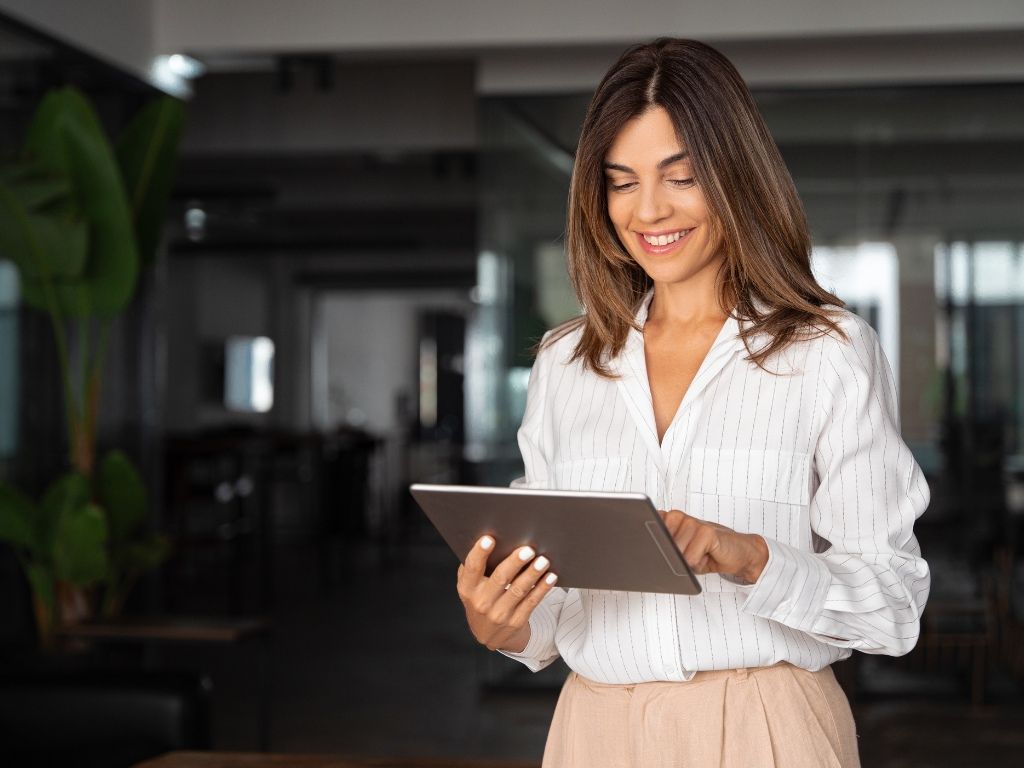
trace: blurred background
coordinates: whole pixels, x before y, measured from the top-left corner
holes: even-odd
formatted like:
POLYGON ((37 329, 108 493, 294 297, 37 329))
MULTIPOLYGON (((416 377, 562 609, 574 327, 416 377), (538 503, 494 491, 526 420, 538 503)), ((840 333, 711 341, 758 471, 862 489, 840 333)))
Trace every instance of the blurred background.
POLYGON ((473 643, 454 589, 457 562, 412 503, 406 488, 413 481, 504 484, 522 472, 515 434, 524 406, 532 346, 544 330, 579 312, 565 272, 562 232, 574 149, 591 90, 625 46, 664 35, 700 38, 726 53, 746 78, 795 179, 812 227, 818 279, 876 327, 899 383, 903 434, 932 485, 932 504, 916 528, 935 580, 918 648, 900 659, 857 656, 835 668, 855 708, 865 766, 1018 765, 1024 744, 1024 576, 1020 550, 1024 517, 1024 4, 1003 2, 738 3, 520 3, 219 0, 0 0, 0 674, 0 764, 128 765, 176 748, 299 753, 537 765, 565 667, 559 663, 537 675, 473 643))

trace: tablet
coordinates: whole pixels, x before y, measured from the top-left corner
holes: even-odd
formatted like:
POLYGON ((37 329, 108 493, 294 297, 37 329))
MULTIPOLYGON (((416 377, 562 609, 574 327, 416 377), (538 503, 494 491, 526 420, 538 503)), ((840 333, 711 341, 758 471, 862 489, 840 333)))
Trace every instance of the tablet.
POLYGON ((479 538, 487 533, 496 539, 496 548, 489 558, 487 573, 520 546, 528 545, 551 560, 551 570, 558 575, 558 587, 696 595, 701 592, 699 583, 679 551, 649 497, 636 493, 581 492, 449 485, 413 484, 409 491, 462 563, 479 538))

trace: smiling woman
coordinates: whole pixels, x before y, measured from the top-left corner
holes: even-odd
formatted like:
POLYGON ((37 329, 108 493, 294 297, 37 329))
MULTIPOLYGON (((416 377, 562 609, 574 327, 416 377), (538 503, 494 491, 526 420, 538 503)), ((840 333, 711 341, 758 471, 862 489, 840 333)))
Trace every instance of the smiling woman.
POLYGON ((707 254, 706 275, 716 281, 715 293, 721 315, 733 311, 751 323, 740 332, 758 365, 796 339, 821 329, 840 331, 825 306, 842 307, 842 301, 819 286, 810 269, 810 237, 803 209, 790 175, 746 85, 732 64, 715 49, 694 41, 666 40, 628 50, 606 75, 596 91, 582 127, 570 189, 567 241, 570 274, 587 314, 555 332, 554 339, 580 325, 583 333, 573 354, 600 375, 607 372, 602 360, 621 351, 639 304, 663 271, 648 274, 649 257, 673 252, 668 239, 679 231, 681 247, 691 254, 707 254), (754 351, 748 343, 758 331, 767 334, 767 345, 754 351))
POLYGON ((545 767, 771 765, 852 767, 859 765, 854 719, 830 666, 854 652, 901 655, 915 647, 931 578, 912 527, 929 502, 928 484, 900 435, 894 379, 874 331, 817 284, 810 270, 808 229, 792 180, 742 80, 730 62, 712 48, 694 41, 663 39, 627 50, 599 84, 584 122, 571 181, 567 243, 569 271, 585 314, 545 335, 533 368, 519 441, 526 472, 519 485, 536 488, 641 492, 651 497, 703 590, 696 596, 559 588, 556 563, 530 547, 520 547, 485 576, 494 538, 480 541, 458 572, 458 589, 471 630, 479 641, 539 671, 560 655, 572 670, 556 709, 543 759, 545 767))

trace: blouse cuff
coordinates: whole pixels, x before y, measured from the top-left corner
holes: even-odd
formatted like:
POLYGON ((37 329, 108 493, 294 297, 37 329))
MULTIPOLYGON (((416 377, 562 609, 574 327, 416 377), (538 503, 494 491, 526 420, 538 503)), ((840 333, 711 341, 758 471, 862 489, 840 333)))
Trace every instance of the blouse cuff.
POLYGON ((545 616, 541 611, 542 606, 538 606, 530 616, 529 623, 531 632, 529 641, 522 652, 514 652, 498 649, 499 653, 509 658, 520 662, 533 672, 537 672, 551 664, 557 656, 557 651, 551 654, 549 649, 553 645, 554 637, 554 626, 549 627, 550 631, 546 633, 541 625, 548 623, 545 616))
POLYGON ((822 614, 831 582, 831 574, 825 563, 813 553, 802 550, 764 536, 769 552, 768 560, 758 580, 751 586, 744 589, 748 596, 741 608, 747 612, 762 618, 773 620, 792 628, 811 633, 816 620, 822 614))

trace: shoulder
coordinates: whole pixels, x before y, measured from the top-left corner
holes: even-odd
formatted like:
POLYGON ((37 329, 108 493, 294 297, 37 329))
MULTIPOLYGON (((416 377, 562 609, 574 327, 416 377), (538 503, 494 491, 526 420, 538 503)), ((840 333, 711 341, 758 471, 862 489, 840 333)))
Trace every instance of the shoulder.
POLYGON ((837 311, 833 319, 846 337, 841 339, 834 331, 822 339, 821 368, 824 385, 839 399, 858 398, 877 395, 895 403, 896 385, 889 362, 884 352, 877 332, 865 319, 845 309, 837 311))
MULTIPOLYGON (((885 360, 878 334, 866 320, 847 309, 836 306, 825 306, 830 325, 817 320, 802 326, 795 332, 794 337, 768 359, 766 370, 771 374, 810 375, 828 379, 836 377, 861 376, 873 377, 885 360)), ((749 337, 748 349, 756 351, 772 343, 772 338, 765 330, 754 330, 749 337)))
MULTIPOLYGON (((768 358, 767 371, 774 373, 797 374, 819 370, 819 362, 828 368, 828 361, 836 362, 851 356, 867 360, 875 358, 880 346, 877 334, 868 322, 850 310, 836 306, 823 306, 830 324, 816 318, 795 326, 793 334, 785 344, 768 358)), ((753 355, 772 345, 776 339, 764 328, 753 325, 750 321, 740 320, 738 325, 746 338, 746 347, 753 355)))
POLYGON ((864 318, 844 308, 835 307, 829 309, 829 314, 841 334, 830 328, 821 338, 823 353, 833 360, 840 359, 850 362, 859 361, 861 365, 873 365, 881 350, 881 345, 877 332, 864 318))

